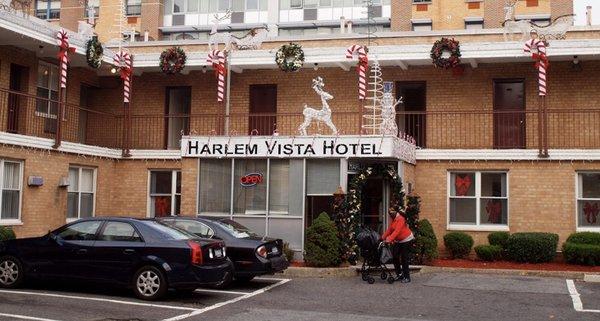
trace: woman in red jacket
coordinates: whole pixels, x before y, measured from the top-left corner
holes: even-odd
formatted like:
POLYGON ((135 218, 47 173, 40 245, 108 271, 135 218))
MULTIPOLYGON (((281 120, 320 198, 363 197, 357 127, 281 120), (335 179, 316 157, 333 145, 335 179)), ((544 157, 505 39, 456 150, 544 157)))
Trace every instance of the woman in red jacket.
POLYGON ((382 237, 383 241, 389 244, 392 244, 393 263, 397 274, 396 280, 400 280, 401 283, 408 283, 412 280, 410 279, 409 260, 409 250, 413 240, 414 240, 414 236, 407 223, 403 215, 390 208, 389 215, 392 220, 391 224, 382 237))

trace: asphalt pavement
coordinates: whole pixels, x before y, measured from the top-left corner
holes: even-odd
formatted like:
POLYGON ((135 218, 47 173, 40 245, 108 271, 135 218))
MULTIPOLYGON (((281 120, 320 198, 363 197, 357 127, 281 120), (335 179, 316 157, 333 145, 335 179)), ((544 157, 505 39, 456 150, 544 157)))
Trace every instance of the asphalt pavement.
POLYGON ((496 275, 430 273, 413 275, 413 282, 408 284, 395 283, 391 285, 381 279, 371 286, 358 277, 348 278, 332 278, 260 279, 247 284, 239 284, 226 291, 201 289, 193 293, 171 293, 166 300, 159 302, 145 302, 133 298, 128 291, 101 287, 59 286, 54 285, 30 287, 13 291, 0 290, 0 320, 77 321, 168 321, 187 320, 258 321, 291 321, 326 320, 330 321, 449 320, 472 321, 479 320, 600 320, 600 285, 554 278, 496 275))

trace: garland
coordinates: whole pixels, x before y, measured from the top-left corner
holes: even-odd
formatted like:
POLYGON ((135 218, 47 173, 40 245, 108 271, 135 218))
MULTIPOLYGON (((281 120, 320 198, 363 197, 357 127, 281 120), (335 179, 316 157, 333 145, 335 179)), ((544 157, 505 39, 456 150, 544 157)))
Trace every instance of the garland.
POLYGON ((340 234, 342 259, 351 262, 356 260, 358 253, 358 247, 355 237, 357 235, 360 222, 362 203, 362 191, 366 184, 368 178, 372 176, 381 176, 385 180, 389 182, 391 189, 391 196, 389 208, 398 211, 404 210, 404 191, 402 185, 402 179, 392 165, 374 165, 366 168, 356 175, 349 184, 348 194, 342 207, 344 210, 340 212, 336 218, 336 223, 340 234))
POLYGON ((183 49, 179 47, 173 47, 165 50, 161 53, 159 65, 162 71, 166 74, 173 74, 180 73, 185 66, 186 61, 187 57, 183 49))
POLYGON ((96 69, 100 68, 102 62, 103 56, 103 49, 102 45, 97 36, 93 36, 86 44, 86 58, 87 64, 91 67, 96 69))
POLYGON ((460 57, 461 57, 459 41, 452 39, 447 38, 443 38, 435 42, 431 50, 431 55, 432 61, 435 67, 444 69, 448 69, 457 67, 460 63, 460 57), (450 51, 450 58, 443 58, 442 56, 445 51, 450 51))
POLYGON ((294 72, 299 70, 303 66, 305 58, 304 57, 304 53, 301 46, 299 44, 291 43, 290 44, 284 45, 277 51, 275 59, 276 63, 282 71, 287 72, 294 72))

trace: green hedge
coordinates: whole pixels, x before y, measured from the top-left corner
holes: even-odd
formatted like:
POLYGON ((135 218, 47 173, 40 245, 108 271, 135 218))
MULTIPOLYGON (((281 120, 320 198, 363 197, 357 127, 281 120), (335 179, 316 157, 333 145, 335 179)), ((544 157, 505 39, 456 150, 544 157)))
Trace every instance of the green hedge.
POLYGON ((570 235, 566 241, 567 243, 583 244, 596 245, 600 246, 600 233, 596 232, 581 232, 577 233, 574 233, 570 235))
POLYGON ((537 263, 551 262, 555 257, 559 238, 557 234, 547 233, 516 233, 511 235, 508 240, 506 250, 507 259, 518 262, 537 263))
POLYGON ((324 211, 319 216, 306 231, 306 235, 305 254, 304 258, 308 265, 318 267, 332 267, 339 266, 341 263, 340 242, 335 224, 324 211))
POLYGON ((563 255, 566 262, 573 264, 577 264, 595 266, 600 266, 600 233, 592 232, 582 232, 571 234, 563 245, 563 255))
POLYGON ((469 235, 465 233, 461 232, 452 232, 444 235, 444 244, 446 248, 450 253, 453 258, 463 258, 469 255, 472 247, 474 243, 473 238, 469 235))
POLYGON ((430 262, 434 259, 438 257, 438 247, 437 238, 434 232, 433 228, 431 224, 427 219, 423 219, 418 222, 418 228, 415 234, 415 244, 413 248, 413 263, 418 264, 422 264, 430 262))
POLYGON ((478 258, 484 261, 493 261, 500 260, 502 257, 503 248, 501 246, 497 245, 479 245, 474 248, 478 258))
POLYGON ((9 228, 0 226, 0 241, 11 240, 16 238, 16 236, 13 230, 9 228))
POLYGON ((490 245, 494 245, 499 246, 503 249, 507 249, 506 248, 510 234, 509 232, 493 232, 489 234, 488 235, 488 241, 490 245))

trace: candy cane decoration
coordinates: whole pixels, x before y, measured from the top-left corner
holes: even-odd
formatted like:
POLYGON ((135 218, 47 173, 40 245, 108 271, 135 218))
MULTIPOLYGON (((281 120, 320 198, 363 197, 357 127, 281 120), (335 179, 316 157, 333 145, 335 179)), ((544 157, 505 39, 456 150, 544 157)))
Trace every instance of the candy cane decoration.
POLYGON ((115 55, 114 60, 115 65, 119 68, 120 73, 120 77, 124 83, 123 89, 124 95, 124 103, 129 103, 130 101, 131 82, 132 68, 132 62, 133 58, 130 54, 126 52, 121 51, 115 55))
POLYGON ((69 47, 69 38, 67 32, 62 28, 57 34, 57 42, 60 48, 58 54, 58 58, 60 62, 60 88, 66 88, 67 77, 68 65, 69 60, 68 55, 69 52, 74 53, 76 48, 72 47, 69 47))
POLYGON ((359 78, 358 84, 359 100, 364 100, 366 95, 366 73, 368 65, 368 61, 367 48, 364 46, 356 45, 349 46, 346 51, 346 59, 353 59, 354 52, 357 52, 359 61, 357 67, 358 74, 359 78))
POLYGON ((538 70, 538 76, 539 96, 546 96, 547 90, 547 80, 546 76, 549 63, 546 52, 546 46, 545 42, 539 39, 531 39, 526 42, 524 46, 524 52, 530 54, 531 54, 532 59, 536 61, 535 65, 538 70))
POLYGON ((225 95, 225 77, 227 72, 226 69, 226 58, 224 52, 217 50, 211 50, 208 55, 207 62, 211 63, 218 81, 217 84, 217 102, 223 102, 225 95))

